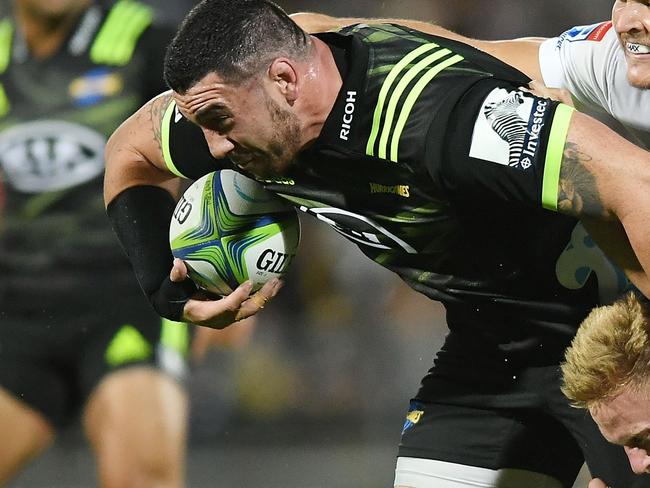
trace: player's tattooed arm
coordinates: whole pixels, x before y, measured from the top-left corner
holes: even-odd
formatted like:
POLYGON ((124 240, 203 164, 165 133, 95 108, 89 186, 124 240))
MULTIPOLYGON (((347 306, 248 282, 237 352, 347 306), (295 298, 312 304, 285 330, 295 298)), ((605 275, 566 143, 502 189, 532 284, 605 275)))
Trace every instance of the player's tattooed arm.
POLYGON ((104 196, 106 205, 117 195, 128 187, 152 185, 164 187, 173 193, 177 192, 181 182, 168 169, 164 159, 162 143, 162 121, 166 110, 171 100, 171 92, 165 92, 148 102, 124 122, 113 134, 108 141, 105 152, 105 162, 106 168, 104 182, 104 196))
POLYGON ((574 112, 571 117, 559 171, 557 202, 557 211, 579 218, 600 247, 628 276, 643 293, 650 297, 650 153, 627 141, 603 124, 579 112, 574 112))
POLYGON ((560 170, 558 194, 558 210, 562 213, 579 217, 593 239, 599 244, 600 248, 618 264, 632 279, 639 281, 644 280, 640 265, 631 247, 621 223, 609 213, 605 209, 594 172, 589 166, 593 162, 594 158, 581 149, 576 142, 567 142, 564 147, 563 158, 560 170))
POLYGON ((577 216, 586 215, 605 218, 609 217, 603 206, 596 182, 596 178, 587 165, 592 160, 591 156, 584 151, 575 142, 567 142, 564 148, 563 157, 560 169, 558 200, 558 208, 559 212, 577 216))
POLYGON ((148 105, 148 109, 145 113, 149 120, 148 122, 153 134, 153 139, 162 154, 163 149, 162 146, 162 123, 164 115, 169 105, 173 99, 171 92, 166 92, 152 100, 148 105))

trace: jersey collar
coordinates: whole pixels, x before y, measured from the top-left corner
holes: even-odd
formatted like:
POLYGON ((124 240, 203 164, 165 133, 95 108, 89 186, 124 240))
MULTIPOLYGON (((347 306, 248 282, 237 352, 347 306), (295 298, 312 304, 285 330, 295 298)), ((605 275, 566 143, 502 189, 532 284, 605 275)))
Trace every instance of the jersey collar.
POLYGON ((358 38, 351 33, 339 33, 330 32, 315 35, 329 45, 345 51, 347 73, 342 74, 342 86, 333 107, 324 124, 320 135, 308 151, 318 151, 324 147, 345 146, 351 149, 357 146, 357 142, 361 135, 362 119, 359 115, 355 124, 355 114, 365 113, 364 95, 366 84, 366 76, 368 56, 368 47, 358 38))

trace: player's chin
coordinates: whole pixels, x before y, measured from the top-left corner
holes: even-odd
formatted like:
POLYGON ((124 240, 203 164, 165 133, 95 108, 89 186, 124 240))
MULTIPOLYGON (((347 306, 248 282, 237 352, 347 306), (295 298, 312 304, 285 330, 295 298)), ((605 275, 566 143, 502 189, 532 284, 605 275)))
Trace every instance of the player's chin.
POLYGON ((633 63, 628 64, 627 76, 629 84, 635 88, 644 89, 650 89, 650 57, 646 60, 640 61, 638 60, 633 63))
POLYGON ((256 164, 251 162, 245 165, 239 164, 236 165, 239 169, 248 174, 253 176, 259 180, 265 180, 272 179, 273 174, 267 165, 261 164, 256 164))
POLYGON ((261 164, 252 164, 248 166, 246 170, 257 177, 258 179, 271 180, 275 180, 283 177, 287 172, 292 163, 288 162, 277 160, 270 162, 268 160, 261 164))

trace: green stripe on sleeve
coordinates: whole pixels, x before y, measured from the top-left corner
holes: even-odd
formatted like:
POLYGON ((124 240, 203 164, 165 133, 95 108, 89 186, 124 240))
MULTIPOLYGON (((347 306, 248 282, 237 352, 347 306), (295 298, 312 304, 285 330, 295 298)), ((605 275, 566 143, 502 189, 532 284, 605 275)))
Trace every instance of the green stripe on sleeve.
POLYGON ((171 120, 174 114, 176 105, 174 100, 168 106, 162 119, 161 136, 161 143, 165 164, 170 171, 177 176, 184 178, 186 178, 176 167, 172 159, 170 149, 170 128, 171 120))
POLYGON ((410 82, 430 65, 441 58, 451 53, 451 50, 445 48, 437 51, 431 54, 417 63, 406 71, 393 91, 387 107, 382 132, 379 143, 378 155, 381 159, 386 158, 388 141, 391 131, 392 124, 397 106, 400 99, 410 82))
POLYGON ((126 32, 114 52, 115 63, 119 65, 125 65, 131 60, 138 40, 143 31, 151 24, 152 20, 151 13, 147 10, 138 7, 133 13, 126 28, 126 32))
POLYGON ((9 19, 5 19, 0 22, 0 73, 3 73, 8 67, 11 57, 11 52, 13 33, 14 28, 12 23, 9 19))
POLYGON ((104 60, 110 56, 110 50, 113 43, 116 26, 122 23, 123 13, 128 4, 121 0, 112 7, 91 47, 90 52, 90 56, 92 61, 99 64, 106 61, 104 60))
POLYGON ((120 59, 120 53, 122 46, 127 39, 130 27, 133 22, 136 18, 138 9, 137 5, 129 0, 120 0, 116 7, 116 12, 119 8, 119 16, 117 13, 112 19, 112 23, 107 28, 105 41, 103 45, 103 57, 108 62, 117 63, 117 60, 120 59))
POLYGON ((414 105, 424 89, 435 76, 445 69, 463 60, 463 56, 459 55, 455 55, 430 68, 427 73, 420 78, 407 97, 403 105, 391 139, 391 147, 390 160, 397 163, 400 138, 409 116, 414 105))
POLYGON ((92 61, 98 64, 125 65, 131 60, 137 41, 142 33, 153 21, 153 12, 151 8, 132 0, 119 0, 111 10, 91 48, 90 54, 92 61))
POLYGON ((370 156, 374 156, 374 147, 381 123, 381 116, 383 111, 383 107, 389 91, 392 85, 404 68, 416 58, 422 54, 439 46, 435 44, 431 43, 419 47, 409 53, 394 66, 384 81, 379 94, 377 104, 375 108, 371 133, 366 146, 366 154, 370 156))
POLYGON ((542 189, 542 203, 543 207, 550 210, 557 211, 559 180, 560 170, 568 131, 571 119, 574 109, 565 104, 559 104, 555 112, 548 141, 545 162, 542 189))

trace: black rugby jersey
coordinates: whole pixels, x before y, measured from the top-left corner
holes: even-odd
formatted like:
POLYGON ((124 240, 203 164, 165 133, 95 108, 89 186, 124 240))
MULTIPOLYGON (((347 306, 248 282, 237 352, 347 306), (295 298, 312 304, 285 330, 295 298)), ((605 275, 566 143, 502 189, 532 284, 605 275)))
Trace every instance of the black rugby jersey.
POLYGON ((0 215, 0 296, 3 310, 17 305, 15 297, 22 297, 23 306, 33 306, 34 291, 55 303, 65 303, 92 287, 92 280, 114 280, 116 274, 131 278, 131 271, 105 214, 102 189, 104 167, 103 152, 106 139, 119 124, 150 98, 165 89, 162 77, 164 50, 172 35, 171 29, 153 24, 153 12, 150 7, 133 0, 120 0, 110 5, 95 3, 82 14, 57 53, 43 60, 33 58, 13 18, 0 19, 0 173, 5 194, 4 207, 0 215))
MULTIPOLYGON (((627 283, 624 277, 610 264, 576 220, 555 212, 560 164, 572 109, 518 90, 529 81, 522 73, 467 45, 393 25, 360 25, 317 36, 331 45, 345 48, 347 71, 338 98, 317 140, 282 179, 261 183, 302 210, 323 221, 355 243, 370 258, 400 275, 411 287, 445 304, 450 331, 471 330, 477 340, 530 361, 543 349, 543 360, 558 361, 580 322, 601 299, 613 298, 627 283)), ((211 158, 201 131, 179 115, 172 102, 163 121, 163 145, 167 166, 177 174, 191 179, 232 164, 211 158)))

